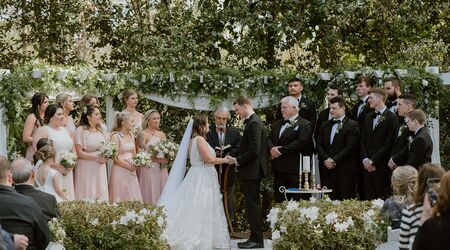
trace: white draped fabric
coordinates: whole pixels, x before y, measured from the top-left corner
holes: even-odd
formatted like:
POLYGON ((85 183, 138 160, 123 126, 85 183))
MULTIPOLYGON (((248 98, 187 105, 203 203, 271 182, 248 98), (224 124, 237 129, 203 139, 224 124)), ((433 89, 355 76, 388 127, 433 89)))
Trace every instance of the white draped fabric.
POLYGON ((4 115, 4 111, 5 111, 3 107, 1 107, 0 110, 0 155, 6 157, 7 155, 7 129, 6 125, 3 121, 4 115))

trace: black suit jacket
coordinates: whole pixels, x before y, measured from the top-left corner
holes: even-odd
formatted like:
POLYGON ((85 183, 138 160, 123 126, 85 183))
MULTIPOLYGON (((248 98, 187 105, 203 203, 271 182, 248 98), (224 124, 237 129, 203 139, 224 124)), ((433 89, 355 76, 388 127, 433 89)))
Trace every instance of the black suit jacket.
POLYGON ((374 111, 369 112, 365 117, 363 123, 361 134, 361 160, 367 158, 371 159, 374 165, 377 168, 386 166, 387 169, 387 163, 391 155, 392 146, 394 142, 396 136, 396 132, 398 128, 398 119, 396 115, 386 109, 382 114, 379 119, 383 119, 383 121, 379 120, 379 124, 373 129, 374 111))
POLYGON ((311 122, 313 128, 315 127, 316 119, 316 109, 314 103, 310 100, 302 96, 302 97, 299 103, 299 110, 298 114, 303 118, 311 122))
MULTIPOLYGON (((232 147, 227 150, 224 151, 225 154, 229 154, 234 157, 235 157, 239 154, 240 140, 240 134, 238 129, 228 126, 226 126, 225 133, 225 139, 224 146, 229 145, 232 147)), ((209 129, 210 129, 208 133, 207 134, 207 140, 210 145, 214 150, 215 148, 216 147, 220 147, 219 139, 218 134, 216 130, 216 124, 212 124, 209 129)))
POLYGON ((357 102, 355 106, 352 109, 351 116, 352 114, 351 119, 352 119, 358 122, 360 129, 362 129, 363 122, 365 117, 369 112, 373 111, 373 109, 371 109, 367 100, 365 101, 365 105, 359 116, 358 115, 359 102, 357 102))
POLYGON ((59 216, 59 215, 56 198, 52 195, 41 191, 36 189, 32 186, 25 184, 20 184, 15 186, 15 190, 21 194, 28 196, 34 199, 34 200, 41 209, 42 213, 43 213, 47 220, 52 220, 51 219, 59 216))
POLYGON ((405 165, 410 165, 418 169, 419 166, 425 163, 431 162, 431 157, 433 149, 433 145, 431 137, 428 132, 426 127, 419 129, 419 130, 413 138, 412 142, 404 148, 400 153, 393 157, 393 161, 398 165, 406 161, 405 165))
POLYGON ((316 144, 318 155, 320 171, 329 171, 335 174, 353 174, 359 171, 359 156, 355 152, 359 147, 360 135, 358 123, 346 117, 343 120, 342 127, 334 136, 332 145, 330 142, 330 137, 333 124, 332 120, 326 121, 321 127, 316 144), (325 167, 323 162, 330 157, 336 164, 336 168, 330 170, 325 167))
MULTIPOLYGON (((397 129, 395 138, 391 153, 391 156, 394 157, 400 153, 404 148, 408 146, 409 142, 409 139, 408 139, 411 135, 411 133, 406 125, 407 124, 404 124, 397 129)), ((405 161, 396 163, 399 165, 403 165, 406 164, 406 158, 405 161)))
POLYGON ((294 123, 286 128, 281 135, 281 138, 279 135, 282 125, 283 120, 278 120, 274 122, 267 143, 267 145, 269 152, 272 147, 281 146, 279 150, 282 155, 278 158, 272 159, 272 167, 276 172, 291 174, 298 174, 299 172, 300 153, 306 154, 310 144, 312 144, 312 124, 307 120, 298 116, 297 117, 294 123))
POLYGON ((0 185, 0 216, 3 229, 14 234, 21 234, 27 236, 29 241, 28 248, 26 249, 45 249, 49 243, 51 238, 50 232, 47 224, 47 220, 36 203, 32 198, 20 194, 11 187, 3 185, 0 185))
POLYGON ((235 157, 239 166, 237 175, 239 180, 257 180, 267 175, 268 169, 267 141, 265 133, 264 125, 258 116, 254 113, 249 117, 244 129, 240 144, 239 156, 235 157))

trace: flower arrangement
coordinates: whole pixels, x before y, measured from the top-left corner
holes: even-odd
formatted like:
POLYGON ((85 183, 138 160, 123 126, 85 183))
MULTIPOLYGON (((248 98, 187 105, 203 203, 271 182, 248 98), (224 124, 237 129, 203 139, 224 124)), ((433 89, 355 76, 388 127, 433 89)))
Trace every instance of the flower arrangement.
POLYGON ((151 158, 150 154, 144 151, 141 151, 139 152, 132 157, 133 165, 139 167, 151 168, 155 166, 154 165, 151 159, 151 158))
POLYGON ((108 140, 101 142, 101 145, 98 151, 99 151, 99 156, 111 159, 115 159, 117 157, 118 153, 118 149, 117 145, 113 142, 109 140, 108 140))
POLYGON ((64 241, 64 246, 68 249, 156 249, 154 250, 169 249, 168 244, 162 235, 166 224, 166 220, 162 208, 152 205, 139 202, 108 202, 89 200, 82 201, 72 201, 59 204, 61 215, 59 220, 66 233, 66 237, 64 241))
POLYGON ((63 152, 60 156, 60 164, 64 166, 66 169, 69 168, 73 168, 76 166, 77 162, 77 155, 71 152, 63 152))
POLYGON ((271 209, 268 218, 272 231, 273 249, 374 249, 377 242, 382 242, 388 225, 382 219, 380 211, 383 204, 383 200, 367 201, 346 200, 344 201, 332 201, 328 199, 317 200, 313 198, 309 201, 304 200, 299 202, 295 201, 285 202, 271 209))
POLYGON ((175 159, 176 154, 178 150, 178 145, 175 143, 169 140, 165 140, 150 146, 149 151, 150 155, 153 157, 163 159, 163 158, 168 160, 168 164, 162 164, 162 166, 170 166, 172 161, 175 159))
POLYGON ((57 218, 52 218, 48 223, 49 228, 51 233, 52 239, 52 241, 57 243, 63 245, 66 238, 66 233, 60 221, 59 222, 57 218))

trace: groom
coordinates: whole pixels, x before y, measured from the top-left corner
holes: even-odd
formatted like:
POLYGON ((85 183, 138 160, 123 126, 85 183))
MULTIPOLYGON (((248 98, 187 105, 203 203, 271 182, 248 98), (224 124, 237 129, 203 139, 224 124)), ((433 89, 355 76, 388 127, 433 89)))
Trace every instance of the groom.
POLYGON ((260 201, 260 182, 263 177, 267 175, 268 168, 267 140, 264 129, 263 123, 253 110, 250 98, 241 96, 235 100, 233 104, 237 115, 241 118, 245 118, 244 122, 245 126, 241 140, 239 155, 235 158, 229 156, 229 164, 235 164, 238 170, 237 174, 247 207, 247 216, 250 227, 251 234, 249 239, 245 242, 238 244, 238 247, 244 249, 263 248, 262 219, 262 215, 260 201))

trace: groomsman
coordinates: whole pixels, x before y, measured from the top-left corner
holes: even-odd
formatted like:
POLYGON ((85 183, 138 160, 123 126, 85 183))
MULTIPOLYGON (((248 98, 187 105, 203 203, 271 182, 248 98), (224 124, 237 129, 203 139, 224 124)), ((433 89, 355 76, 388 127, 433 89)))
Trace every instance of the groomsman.
POLYGON ((407 147, 404 147, 402 151, 397 155, 392 158, 394 164, 402 160, 402 158, 406 160, 406 164, 415 167, 417 170, 422 164, 431 162, 431 157, 433 149, 433 145, 431 137, 428 132, 425 126, 426 122, 426 115, 424 111, 420 109, 415 109, 406 115, 407 124, 408 128, 412 133, 412 139, 409 143, 407 147))
POLYGON ((281 103, 281 111, 283 118, 274 122, 267 143, 268 148, 272 161, 272 166, 274 177, 274 194, 276 202, 281 202, 285 199, 283 195, 279 190, 279 186, 284 186, 287 188, 299 188, 299 173, 300 153, 305 154, 312 143, 312 135, 313 131, 311 122, 303 118, 298 115, 298 101, 292 96, 282 98, 281 103))
POLYGON ((318 153, 320 173, 320 177, 322 185, 333 190, 329 198, 339 200, 355 198, 355 175, 358 171, 359 167, 359 156, 353 152, 358 151, 359 145, 359 128, 357 122, 348 118, 345 114, 345 100, 341 97, 335 97, 330 100, 329 108, 332 119, 325 122, 321 127, 316 144, 318 153))
MULTIPOLYGON (((327 104, 327 108, 326 108, 319 112, 318 118, 316 123, 315 125, 314 136, 317 141, 317 138, 321 127, 323 123, 331 119, 332 119, 329 106, 329 101, 333 98, 337 96, 341 96, 342 98, 342 90, 336 85, 332 85, 327 88, 326 96, 327 104)), ((346 110, 346 116, 351 118, 351 114, 347 111, 347 107, 346 110)))
POLYGON ((260 183, 262 178, 267 175, 268 167, 267 140, 263 123, 253 110, 251 100, 246 97, 241 96, 235 100, 233 104, 237 115, 241 118, 245 118, 244 122, 245 126, 241 140, 239 154, 236 158, 229 156, 229 164, 235 164, 238 170, 237 174, 246 204, 247 216, 251 234, 248 240, 238 245, 239 248, 249 249, 252 248, 264 248, 262 229, 262 215, 260 197, 260 183))
POLYGON ((384 82, 384 87, 388 94, 387 102, 386 105, 389 111, 393 112, 393 113, 397 114, 397 110, 398 98, 402 93, 401 92, 401 82, 399 78, 395 77, 389 77, 391 78, 387 78, 384 82))
MULTIPOLYGON (((367 113, 372 112, 369 103, 368 104, 369 93, 372 87, 372 81, 370 77, 366 76, 360 76, 356 82, 356 93, 359 99, 359 100, 352 109, 351 116, 352 119, 358 122, 360 130, 361 131, 364 118, 367 113)), ((365 200, 364 194, 363 181, 363 166, 361 166, 359 171, 356 175, 356 182, 358 195, 361 200, 365 200)))
MULTIPOLYGON (((416 108, 416 97, 411 94, 404 94, 399 96, 398 101, 397 108, 398 116, 402 119, 399 119, 399 128, 397 132, 395 141, 392 149, 391 156, 394 157, 400 153, 403 149, 405 147, 408 145, 411 134, 407 126, 406 121, 404 118, 405 116, 416 108)), ((406 159, 399 160, 401 159, 397 157, 397 163, 393 163, 392 157, 387 165, 393 170, 398 166, 406 165, 406 159)))
POLYGON ((366 199, 386 198, 390 196, 390 191, 391 187, 390 180, 391 171, 388 166, 388 163, 398 127, 398 120, 397 116, 388 110, 385 104, 387 98, 387 94, 385 90, 381 88, 373 88, 370 92, 368 100, 370 107, 375 110, 365 115, 362 127, 361 136, 361 152, 363 167, 363 182, 366 199))
MULTIPOLYGON (((216 157, 223 157, 229 155, 235 157, 239 154, 240 136, 238 129, 227 125, 227 122, 230 117, 230 111, 224 106, 219 106, 214 112, 214 117, 215 123, 211 125, 208 133, 207 134, 207 140, 210 145, 216 152, 216 157), (231 146, 222 151, 216 148, 227 147, 225 146, 231 146)), ((222 166, 215 166, 218 170, 221 186, 221 191, 226 194, 228 214, 230 221, 233 221, 234 215, 234 186, 235 172, 234 167, 224 163, 222 166)))
POLYGON ((361 128, 365 115, 371 111, 371 109, 369 103, 368 104, 369 93, 372 87, 372 82, 369 76, 361 76, 357 79, 356 84, 356 93, 359 99, 359 100, 353 108, 352 111, 352 119, 358 122, 360 127, 361 128))

